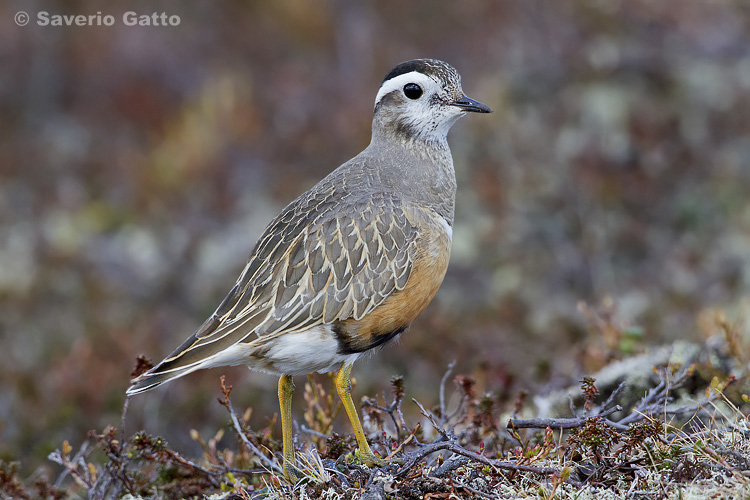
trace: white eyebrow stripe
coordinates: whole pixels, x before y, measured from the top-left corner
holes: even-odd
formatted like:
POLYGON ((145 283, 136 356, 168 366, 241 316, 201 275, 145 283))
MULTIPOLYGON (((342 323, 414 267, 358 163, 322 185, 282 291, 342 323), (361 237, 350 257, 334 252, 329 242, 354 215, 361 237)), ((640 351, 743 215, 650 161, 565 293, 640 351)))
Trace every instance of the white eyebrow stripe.
POLYGON ((400 89, 408 83, 419 83, 423 86, 423 90, 428 90, 424 88, 431 80, 427 75, 414 71, 391 78, 384 82, 378 92, 375 101, 375 107, 379 103, 383 96, 384 96, 395 90, 400 89))

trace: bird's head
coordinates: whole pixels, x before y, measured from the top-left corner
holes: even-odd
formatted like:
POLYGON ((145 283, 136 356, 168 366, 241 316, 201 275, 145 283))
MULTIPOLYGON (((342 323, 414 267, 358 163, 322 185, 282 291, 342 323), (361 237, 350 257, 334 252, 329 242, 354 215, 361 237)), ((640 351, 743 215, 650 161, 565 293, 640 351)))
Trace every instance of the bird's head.
POLYGON ((392 134, 403 139, 417 139, 429 142, 444 142, 448 132, 457 119, 469 112, 490 113, 489 107, 464 95, 461 85, 461 77, 455 68, 442 61, 431 59, 414 59, 397 65, 387 73, 376 97, 374 111, 374 127, 381 133, 392 134))

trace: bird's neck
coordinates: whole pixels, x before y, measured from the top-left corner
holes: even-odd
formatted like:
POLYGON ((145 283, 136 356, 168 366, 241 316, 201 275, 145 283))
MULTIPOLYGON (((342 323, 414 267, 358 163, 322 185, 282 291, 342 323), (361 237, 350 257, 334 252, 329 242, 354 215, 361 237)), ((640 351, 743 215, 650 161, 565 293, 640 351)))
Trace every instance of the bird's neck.
POLYGON ((412 201, 424 207, 432 209, 452 224, 455 204, 456 182, 452 156, 446 138, 439 141, 426 141, 413 137, 409 138, 381 130, 377 130, 374 125, 372 140, 365 153, 373 159, 378 158, 373 163, 379 165, 377 175, 380 179, 381 185, 389 186, 408 197, 412 201))

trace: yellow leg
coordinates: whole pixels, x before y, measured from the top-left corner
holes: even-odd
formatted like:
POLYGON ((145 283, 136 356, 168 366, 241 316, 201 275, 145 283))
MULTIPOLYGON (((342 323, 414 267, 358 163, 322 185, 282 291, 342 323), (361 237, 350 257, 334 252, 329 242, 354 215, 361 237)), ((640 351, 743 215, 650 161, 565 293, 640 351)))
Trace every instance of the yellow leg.
POLYGON ((283 469, 285 477, 292 483, 296 483, 297 477, 294 472, 295 460, 293 442, 292 424, 291 409, 292 397, 294 390, 293 377, 288 375, 282 375, 279 381, 278 390, 278 396, 280 404, 283 447, 283 469))
POLYGON ((362 463, 368 467, 386 465, 388 462, 374 455, 368 443, 366 438, 358 416, 357 410, 352 400, 350 376, 352 365, 343 364, 338 373, 336 379, 336 388, 345 409, 352 424, 359 449, 362 463))

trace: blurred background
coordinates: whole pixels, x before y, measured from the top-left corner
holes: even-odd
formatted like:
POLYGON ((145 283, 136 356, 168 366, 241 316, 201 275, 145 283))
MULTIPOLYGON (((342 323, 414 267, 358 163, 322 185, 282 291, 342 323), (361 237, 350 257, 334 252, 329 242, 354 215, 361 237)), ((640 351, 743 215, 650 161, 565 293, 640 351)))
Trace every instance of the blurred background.
MULTIPOLYGON (((356 365, 357 397, 387 390, 390 376, 404 374, 407 394, 434 405, 441 376, 450 361, 477 379, 480 389, 505 398, 567 384, 599 366, 590 348, 602 339, 578 309, 579 300, 601 308, 635 337, 636 347, 701 337, 697 314, 709 306, 737 310, 750 288, 750 6, 742 0, 461 1, 257 1, 216 3, 95 1, 5 1, 0 4, 0 395, 0 458, 21 459, 27 472, 47 462, 45 456, 66 439, 76 446, 90 430, 119 424, 124 395, 138 353, 159 361, 198 327, 229 291, 262 229, 281 208, 368 144, 373 101, 382 77, 396 63, 419 56, 445 59, 461 72, 466 94, 493 107, 493 115, 467 117, 449 134, 459 183, 453 254, 446 281, 432 305, 400 340, 356 365), (113 15, 115 26, 53 27, 36 24, 38 12, 113 15), (179 26, 124 26, 121 16, 126 13, 179 15, 179 26), (13 21, 17 11, 27 11, 32 21, 22 28, 13 21)), ((133 399, 127 427, 165 436, 179 452, 199 450, 189 437, 190 428, 211 432, 228 420, 217 401, 219 375, 227 374, 236 408, 255 407, 250 426, 264 427, 277 409, 276 378, 235 368, 200 372, 133 399)))

